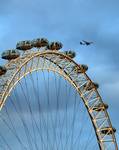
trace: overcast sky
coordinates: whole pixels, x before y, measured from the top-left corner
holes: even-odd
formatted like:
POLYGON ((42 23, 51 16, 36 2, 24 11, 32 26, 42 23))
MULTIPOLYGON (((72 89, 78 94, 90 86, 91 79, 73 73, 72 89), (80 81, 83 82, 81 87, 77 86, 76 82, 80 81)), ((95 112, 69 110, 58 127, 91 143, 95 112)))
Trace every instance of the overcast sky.
POLYGON ((1 0, 0 3, 0 50, 1 52, 7 49, 15 48, 17 41, 37 38, 38 37, 45 37, 49 39, 49 41, 58 40, 62 42, 64 46, 63 50, 72 49, 77 53, 76 62, 87 64, 89 67, 88 74, 92 79, 100 84, 100 88, 99 90, 105 102, 109 104, 109 109, 108 109, 113 125, 116 129, 119 134, 119 116, 118 118, 119 110, 119 40, 119 0, 22 0, 1 0), (85 46, 81 46, 80 43, 81 39, 92 41, 95 43, 89 47, 85 46))

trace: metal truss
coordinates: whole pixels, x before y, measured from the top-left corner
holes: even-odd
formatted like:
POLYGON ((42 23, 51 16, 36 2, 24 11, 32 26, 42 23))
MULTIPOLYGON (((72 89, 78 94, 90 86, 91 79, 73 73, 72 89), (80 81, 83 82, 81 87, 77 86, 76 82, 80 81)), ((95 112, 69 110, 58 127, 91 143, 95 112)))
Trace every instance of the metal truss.
POLYGON ((8 62, 5 66, 7 70, 7 72, 1 76, 0 77, 0 110, 4 107, 6 100, 17 83, 24 77, 28 74, 33 72, 34 71, 43 70, 52 71, 57 73, 64 77, 70 84, 74 86, 77 91, 82 99, 87 110, 93 125, 97 139, 98 144, 100 149, 103 150, 118 150, 118 146, 117 145, 115 136, 111 122, 105 106, 100 95, 95 87, 89 88, 90 85, 93 85, 93 83, 86 73, 81 70, 80 65, 79 65, 69 57, 66 55, 62 53, 57 51, 48 50, 38 51, 31 51, 25 52, 19 57, 13 60, 9 61, 8 62), (75 68, 77 67, 80 72, 76 72, 75 68))

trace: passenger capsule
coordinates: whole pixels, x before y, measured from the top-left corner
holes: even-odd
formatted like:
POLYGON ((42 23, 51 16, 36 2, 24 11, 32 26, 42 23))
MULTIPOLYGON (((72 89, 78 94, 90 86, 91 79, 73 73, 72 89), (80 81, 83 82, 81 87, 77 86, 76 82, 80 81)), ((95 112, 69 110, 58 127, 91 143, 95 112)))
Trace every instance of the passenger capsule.
POLYGON ((73 58, 77 55, 76 54, 75 52, 70 50, 71 51, 65 51, 64 54, 71 58, 73 58))
POLYGON ((99 111, 97 112, 102 111, 106 111, 104 110, 108 109, 108 105, 104 103, 100 103, 102 104, 99 104, 93 107, 94 112, 95 111, 99 111))
POLYGON ((81 65, 78 66, 80 67, 76 66, 75 67, 74 69, 76 73, 84 73, 88 70, 88 66, 83 64, 81 65))
POLYGON ((81 65, 80 66, 82 71, 85 72, 88 70, 88 66, 83 64, 81 65))
POLYGON ((101 128, 101 133, 107 135, 109 135, 113 133, 114 132, 115 134, 116 130, 113 126, 113 128, 109 127, 103 127, 105 128, 101 128))
POLYGON ((48 46, 48 42, 49 43, 47 39, 43 38, 39 38, 32 41, 32 46, 35 47, 39 48, 42 47, 48 46))
POLYGON ((1 66, 0 67, 0 76, 6 73, 6 71, 7 71, 5 67, 1 66))
POLYGON ((98 89, 99 88, 99 84, 97 83, 93 83, 95 88, 98 89))
POLYGON ((87 91, 89 91, 93 89, 94 88, 98 89, 99 87, 99 85, 98 84, 93 82, 92 84, 91 82, 86 84, 85 83, 84 88, 86 88, 87 91))
POLYGON ((27 40, 28 41, 21 41, 17 43, 16 48, 16 49, 25 51, 31 49, 33 47, 31 41, 27 40))
POLYGON ((5 59, 10 60, 18 58, 20 55, 19 51, 15 49, 11 50, 6 50, 6 51, 2 53, 2 58, 5 59))
POLYGON ((52 42, 46 47, 50 50, 60 50, 63 46, 61 42, 52 42))

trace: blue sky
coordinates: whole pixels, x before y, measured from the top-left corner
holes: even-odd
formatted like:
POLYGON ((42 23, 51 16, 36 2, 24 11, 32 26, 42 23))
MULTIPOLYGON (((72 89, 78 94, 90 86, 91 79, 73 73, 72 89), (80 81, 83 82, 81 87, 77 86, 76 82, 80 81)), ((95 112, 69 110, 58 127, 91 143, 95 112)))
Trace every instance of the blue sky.
MULTIPOLYGON (((64 45, 63 50, 72 49, 77 53, 77 57, 75 59, 77 62, 87 64, 89 67, 88 74, 91 78, 93 80, 99 83, 100 87, 99 90, 105 102, 109 104, 109 108, 108 111, 113 125, 117 130, 119 134, 119 121, 118 117, 119 111, 119 60, 119 41, 118 43, 119 35, 119 0, 56 0, 23 0, 25 1, 17 0, 2 0, 0 3, 0 50, 1 52, 7 49, 15 48, 17 41, 29 39, 33 39, 39 37, 47 37, 50 41, 57 40, 61 41, 64 45), (82 39, 94 41, 94 44, 88 47, 82 46, 79 44, 82 39)), ((2 60, 1 63, 5 63, 2 60)))

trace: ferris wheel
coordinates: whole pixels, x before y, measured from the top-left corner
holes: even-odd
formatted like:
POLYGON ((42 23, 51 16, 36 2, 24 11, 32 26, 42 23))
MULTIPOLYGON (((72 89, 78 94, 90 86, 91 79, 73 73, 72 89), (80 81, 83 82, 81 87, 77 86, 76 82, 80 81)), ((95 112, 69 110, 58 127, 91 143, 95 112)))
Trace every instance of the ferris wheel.
POLYGON ((112 125, 108 113, 107 114, 108 105, 103 102, 98 90, 99 85, 91 80, 86 73, 88 66, 83 64, 77 64, 73 59, 75 56, 75 52, 71 51, 59 51, 63 45, 59 42, 53 42, 49 43, 47 39, 43 38, 39 38, 32 41, 24 41, 18 42, 15 49, 6 51, 2 53, 2 58, 7 60, 7 62, 4 66, 0 66, 0 150, 99 150, 118 150, 115 135, 116 129, 112 125))

